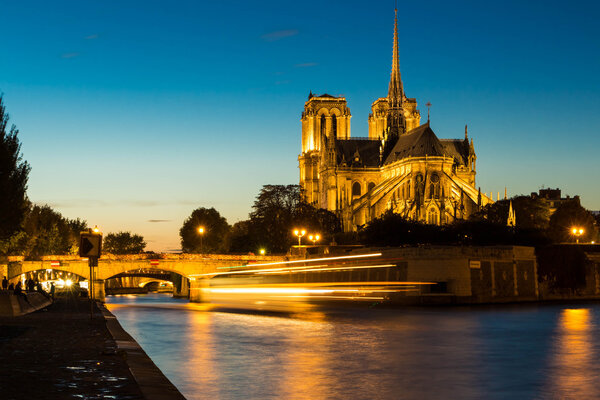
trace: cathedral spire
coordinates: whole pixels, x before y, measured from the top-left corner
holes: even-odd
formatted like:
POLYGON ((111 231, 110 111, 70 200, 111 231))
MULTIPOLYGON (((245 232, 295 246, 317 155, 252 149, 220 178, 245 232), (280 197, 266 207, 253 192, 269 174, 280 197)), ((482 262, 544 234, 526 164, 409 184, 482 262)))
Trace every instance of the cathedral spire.
POLYGON ((387 99, 389 107, 387 111, 387 136, 392 140, 388 147, 393 145, 398 137, 406 132, 406 124, 403 107, 404 95, 399 66, 398 45, 398 24, 397 9, 395 9, 394 31, 393 50, 393 58, 391 76, 389 86, 387 99))
POLYGON ((388 92, 388 99, 391 107, 396 108, 400 107, 402 103, 404 93, 403 92, 403 87, 400 73, 399 62, 398 26, 397 9, 395 9, 394 31, 393 48, 393 58, 391 76, 388 92))

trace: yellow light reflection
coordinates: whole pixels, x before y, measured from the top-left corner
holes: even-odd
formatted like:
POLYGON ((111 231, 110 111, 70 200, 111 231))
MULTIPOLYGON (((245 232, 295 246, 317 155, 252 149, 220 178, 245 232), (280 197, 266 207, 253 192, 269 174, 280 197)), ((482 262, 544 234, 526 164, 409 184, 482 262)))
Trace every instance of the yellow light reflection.
POLYGON ((328 350, 331 342, 336 340, 334 327, 331 323, 327 322, 324 313, 313 312, 305 314, 305 320, 288 321, 301 326, 296 329, 287 329, 286 345, 286 364, 282 378, 281 384, 279 388, 280 398, 297 399, 323 399, 334 398, 332 389, 336 384, 336 374, 331 365, 328 350))
POLYGON ((583 399, 600 398, 600 387, 597 383, 597 379, 590 371, 596 370, 597 366, 593 362, 594 341, 598 339, 592 336, 593 324, 590 309, 564 309, 560 318, 556 343, 556 351, 554 355, 552 373, 549 381, 552 388, 551 392, 554 398, 562 398, 583 399))

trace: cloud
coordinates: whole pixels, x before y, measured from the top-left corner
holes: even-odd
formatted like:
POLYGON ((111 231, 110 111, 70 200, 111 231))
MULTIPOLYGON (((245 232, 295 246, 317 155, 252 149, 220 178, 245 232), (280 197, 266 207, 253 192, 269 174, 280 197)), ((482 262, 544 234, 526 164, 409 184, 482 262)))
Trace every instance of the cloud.
MULTIPOLYGON (((87 208, 111 206, 111 204, 105 201, 94 199, 79 199, 77 200, 68 200, 50 201, 45 203, 49 205, 53 208, 82 208, 87 207, 87 208)), ((40 204, 40 202, 35 203, 40 204)), ((41 203, 44 203, 43 200, 41 203)))
POLYGON ((299 31, 295 29, 287 29, 289 30, 272 31, 274 32, 267 33, 262 35, 261 38, 266 41, 275 41, 288 37, 298 35, 299 31))
POLYGON ((146 222, 154 223, 171 222, 171 220, 157 219, 151 219, 146 222))
POLYGON ((299 68, 312 67, 318 65, 318 63, 314 62, 306 62, 308 63, 304 63, 296 64, 295 67, 299 68))
POLYGON ((61 200, 47 201, 41 201, 41 203, 46 203, 54 208, 75 208, 108 207, 149 207, 172 206, 194 206, 198 207, 203 205, 197 201, 187 200, 159 201, 147 200, 111 200, 89 199, 59 199, 61 200))
POLYGON ((92 35, 85 36, 84 39, 89 40, 97 39, 100 36, 97 34, 90 34, 92 35))
POLYGON ((81 54, 78 52, 71 52, 69 53, 63 53, 61 56, 61 58, 65 59, 69 59, 78 57, 81 54))

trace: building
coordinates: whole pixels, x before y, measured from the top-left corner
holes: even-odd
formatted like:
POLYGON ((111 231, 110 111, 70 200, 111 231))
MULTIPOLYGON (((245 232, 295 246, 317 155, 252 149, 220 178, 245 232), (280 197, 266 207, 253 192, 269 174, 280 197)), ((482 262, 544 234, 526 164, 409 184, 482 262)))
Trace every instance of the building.
POLYGON ((405 96, 399 67, 397 11, 394 24, 392 71, 387 96, 374 100, 368 122, 368 137, 351 137, 351 112, 344 97, 336 97, 328 94, 318 95, 309 94, 301 117, 302 129, 302 148, 299 156, 300 184, 306 202, 331 211, 340 217, 345 231, 352 231, 390 210, 411 219, 439 225, 466 218, 480 207, 493 201, 475 188, 476 156, 472 137, 469 141, 466 126, 463 139, 439 139, 430 126, 430 120, 422 125, 416 99, 405 96))
POLYGON ((579 196, 571 197, 567 195, 566 197, 561 197, 561 189, 557 188, 556 189, 546 188, 541 188, 537 193, 532 191, 531 196, 532 199, 542 199, 546 201, 549 207, 550 214, 553 214, 562 203, 575 200, 578 202, 580 201, 579 196))

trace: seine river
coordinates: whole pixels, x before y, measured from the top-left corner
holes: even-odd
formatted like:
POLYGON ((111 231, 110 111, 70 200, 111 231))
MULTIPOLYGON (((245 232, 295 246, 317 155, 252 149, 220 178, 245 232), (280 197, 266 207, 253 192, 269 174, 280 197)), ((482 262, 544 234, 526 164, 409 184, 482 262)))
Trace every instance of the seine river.
POLYGON ((299 314, 271 314, 223 312, 212 310, 208 306, 175 299, 167 295, 107 297, 107 305, 127 331, 135 338, 157 365, 188 399, 566 399, 600 399, 600 304, 536 305, 486 307, 332 310, 299 314))

